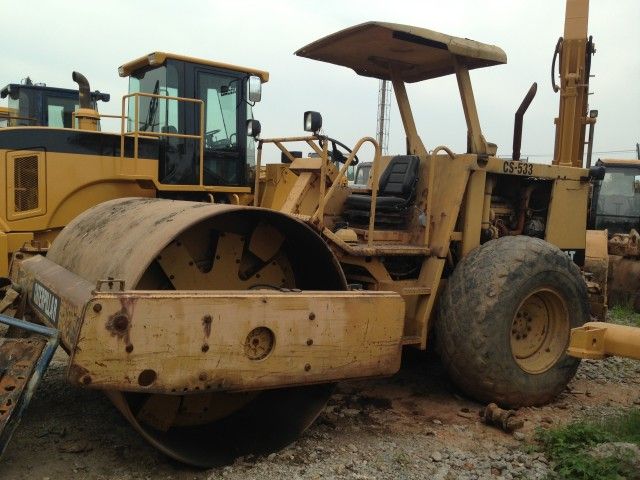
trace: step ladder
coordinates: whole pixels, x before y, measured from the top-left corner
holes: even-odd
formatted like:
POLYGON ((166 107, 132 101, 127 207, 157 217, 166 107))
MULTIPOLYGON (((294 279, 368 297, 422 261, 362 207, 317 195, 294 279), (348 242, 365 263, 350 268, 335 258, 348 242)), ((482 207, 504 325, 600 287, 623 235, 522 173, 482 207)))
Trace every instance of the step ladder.
POLYGON ((16 338, 6 337, 0 338, 0 457, 4 452, 7 446, 48 366, 59 343, 59 330, 4 315, 0 315, 0 323, 29 334, 23 338, 16 338))

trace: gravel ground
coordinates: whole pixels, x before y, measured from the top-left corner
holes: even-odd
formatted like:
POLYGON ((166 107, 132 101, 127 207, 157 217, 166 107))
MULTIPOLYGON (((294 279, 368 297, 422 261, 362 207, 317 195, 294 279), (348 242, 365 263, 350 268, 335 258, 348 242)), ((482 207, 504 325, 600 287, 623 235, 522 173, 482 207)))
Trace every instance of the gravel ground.
POLYGON ((57 355, 0 464, 0 479, 89 479, 112 480, 155 479, 195 480, 214 479, 373 479, 386 478, 409 479, 542 479, 549 473, 548 460, 540 453, 525 453, 536 428, 554 426, 584 415, 603 415, 640 403, 640 363, 613 358, 602 362, 583 362, 576 377, 555 402, 542 408, 523 408, 517 413, 524 421, 524 427, 512 435, 480 423, 479 412, 483 406, 459 395, 448 381, 438 360, 430 355, 409 352, 400 373, 392 378, 342 383, 316 422, 299 440, 283 451, 264 457, 246 457, 227 467, 203 471, 189 468, 171 461, 147 445, 129 426, 101 393, 76 389, 64 383, 65 356, 61 353, 57 355))

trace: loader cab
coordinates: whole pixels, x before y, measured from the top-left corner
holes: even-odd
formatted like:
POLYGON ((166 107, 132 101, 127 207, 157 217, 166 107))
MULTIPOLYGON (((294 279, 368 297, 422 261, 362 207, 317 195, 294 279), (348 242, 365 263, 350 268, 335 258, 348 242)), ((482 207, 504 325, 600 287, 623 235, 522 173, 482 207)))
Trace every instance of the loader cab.
MULTIPOLYGON (((7 85, 0 92, 0 99, 8 98, 8 108, 0 110, 0 126, 10 127, 25 126, 41 126, 57 128, 73 128, 73 113, 79 109, 79 94, 78 90, 53 87, 48 87, 43 84, 33 83, 27 78, 25 83, 7 85)), ((109 101, 111 95, 95 91, 90 94, 92 108, 97 110, 97 101, 109 101)))
POLYGON ((600 159, 595 165, 605 167, 605 176, 595 184, 592 199, 590 225, 597 230, 607 229, 609 234, 618 233, 627 233, 632 229, 638 230, 640 226, 640 160, 600 159))
POLYGON ((168 185, 195 185, 227 187, 242 187, 250 185, 252 172, 255 162, 253 139, 246 134, 246 121, 252 118, 252 107, 259 99, 260 85, 268 80, 268 72, 160 52, 156 52, 123 65, 119 70, 120 76, 129 76, 129 90, 126 126, 128 133, 137 131, 140 136, 155 136, 159 143, 158 182, 168 185))

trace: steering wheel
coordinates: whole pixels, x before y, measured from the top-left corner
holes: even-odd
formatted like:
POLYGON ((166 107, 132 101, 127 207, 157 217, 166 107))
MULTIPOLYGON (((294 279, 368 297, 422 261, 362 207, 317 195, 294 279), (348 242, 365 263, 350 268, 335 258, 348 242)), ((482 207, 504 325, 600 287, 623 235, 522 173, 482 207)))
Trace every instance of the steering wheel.
MULTIPOLYGON (((352 150, 343 143, 337 140, 330 137, 325 137, 331 144, 331 156, 332 160, 344 164, 348 158, 338 149, 338 146, 344 149, 350 154, 352 153, 352 150)), ((351 164, 353 166, 358 165, 359 159, 356 154, 351 164)))
POLYGON ((214 135, 220 132, 220 129, 216 129, 208 131, 204 132, 205 145, 208 147, 212 146, 214 142, 214 135))

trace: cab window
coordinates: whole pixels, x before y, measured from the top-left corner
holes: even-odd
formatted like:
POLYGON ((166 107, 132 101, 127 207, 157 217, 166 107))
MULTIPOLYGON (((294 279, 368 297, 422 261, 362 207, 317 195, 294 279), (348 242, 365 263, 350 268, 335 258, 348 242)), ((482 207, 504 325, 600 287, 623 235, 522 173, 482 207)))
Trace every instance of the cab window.
POLYGON ((240 148, 238 137, 238 108, 243 103, 241 85, 242 78, 204 71, 199 71, 197 78, 197 97, 205 101, 204 128, 204 183, 208 185, 237 185, 243 182, 245 160, 240 158, 246 147, 240 148))
MULTIPOLYGON (((171 132, 176 133, 180 131, 178 108, 178 101, 155 97, 141 96, 138 100, 138 118, 137 129, 142 132, 171 132)), ((174 66, 168 65, 146 71, 136 77, 130 76, 129 93, 145 93, 173 97, 178 97, 178 75, 174 66)), ((128 131, 133 131, 135 126, 135 104, 133 98, 129 98, 127 121, 128 131)))
POLYGON ((72 115, 78 106, 78 100, 67 98, 58 98, 50 96, 45 97, 45 105, 47 117, 46 123, 49 127, 60 128, 72 128, 72 115))
POLYGON ((638 228, 640 205, 640 174, 636 168, 625 168, 607 167, 606 173, 598 188, 595 212, 595 229, 602 229, 607 228, 610 233, 626 233, 632 228, 638 228))

